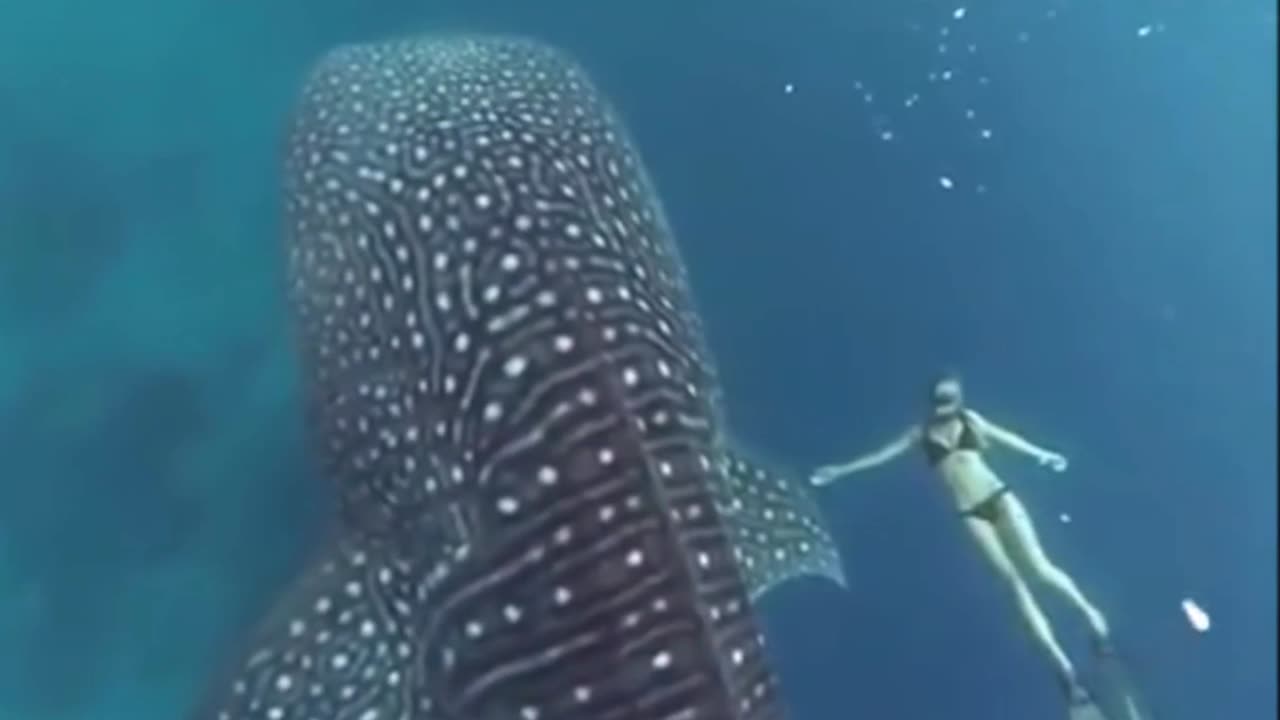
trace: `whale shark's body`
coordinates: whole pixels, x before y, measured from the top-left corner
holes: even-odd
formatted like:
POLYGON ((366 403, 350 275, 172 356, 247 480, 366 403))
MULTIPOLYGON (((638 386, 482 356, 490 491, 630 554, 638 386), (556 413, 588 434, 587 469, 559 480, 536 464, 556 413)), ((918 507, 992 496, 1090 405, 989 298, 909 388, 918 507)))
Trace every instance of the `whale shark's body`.
POLYGON ((321 61, 305 86, 290 133, 285 171, 290 290, 299 325, 311 422, 326 476, 338 487, 341 515, 333 541, 282 600, 200 717, 219 720, 741 720, 783 717, 750 600, 790 577, 809 572, 844 582, 830 539, 802 488, 756 468, 729 447, 718 407, 718 389, 678 254, 655 194, 621 125, 580 69, 556 51, 530 41, 499 36, 404 40, 338 49, 321 61))

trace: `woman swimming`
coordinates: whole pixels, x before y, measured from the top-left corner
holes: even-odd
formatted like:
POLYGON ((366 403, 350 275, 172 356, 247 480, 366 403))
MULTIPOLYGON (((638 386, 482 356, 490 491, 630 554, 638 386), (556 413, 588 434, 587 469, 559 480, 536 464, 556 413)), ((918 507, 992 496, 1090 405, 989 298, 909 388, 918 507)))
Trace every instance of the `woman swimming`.
POLYGON ((952 493, 959 514, 991 565, 1010 586, 1023 620, 1053 661, 1072 704, 1088 700, 1078 681, 1073 665, 1056 640, 1051 625, 1031 593, 1022 569, 1011 558, 1019 556, 1035 578, 1059 591, 1086 616, 1100 650, 1107 648, 1108 626, 1104 615, 1086 599, 1073 580, 1047 558, 1026 508, 983 459, 983 453, 991 440, 1035 458, 1041 464, 1061 473, 1068 465, 1062 455, 1042 449, 964 406, 962 384, 955 375, 945 375, 930 387, 931 412, 924 422, 914 426, 882 449, 844 464, 824 466, 811 477, 814 485, 827 485, 842 476, 880 466, 919 445, 952 493))

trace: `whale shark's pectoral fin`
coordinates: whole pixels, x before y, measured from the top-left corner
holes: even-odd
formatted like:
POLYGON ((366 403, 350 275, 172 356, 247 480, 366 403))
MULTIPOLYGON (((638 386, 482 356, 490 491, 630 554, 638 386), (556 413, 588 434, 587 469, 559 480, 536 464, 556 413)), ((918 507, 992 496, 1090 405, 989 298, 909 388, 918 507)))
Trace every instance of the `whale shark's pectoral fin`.
POLYGON ((239 657, 213 688, 195 717, 199 720, 282 720, 286 718, 431 718, 418 694, 421 686, 413 669, 414 644, 409 633, 411 605, 403 599, 408 591, 403 570, 351 542, 335 543, 296 580, 262 623, 252 632, 239 657))
POLYGON ((791 579, 808 575, 828 578, 841 587, 847 587, 841 559, 816 503, 804 485, 772 472, 749 460, 736 450, 728 450, 725 454, 717 497, 718 508, 732 536, 741 571, 753 599, 757 599, 773 588, 791 579))

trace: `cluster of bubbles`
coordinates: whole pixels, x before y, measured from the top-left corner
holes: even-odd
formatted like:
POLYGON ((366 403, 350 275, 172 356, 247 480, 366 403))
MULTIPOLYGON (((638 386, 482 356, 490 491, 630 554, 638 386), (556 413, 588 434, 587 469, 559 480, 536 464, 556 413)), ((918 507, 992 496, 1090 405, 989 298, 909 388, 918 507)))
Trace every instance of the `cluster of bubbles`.
MULTIPOLYGON (((980 48, 986 43, 1012 40, 1018 44, 1028 44, 1037 28, 1015 30, 1012 38, 997 38, 994 33, 984 33, 984 24, 965 6, 957 6, 949 11, 930 29, 917 22, 907 22, 906 29, 916 36, 933 34, 928 41, 932 47, 931 67, 914 88, 899 88, 879 94, 862 80, 852 80, 852 91, 861 98, 869 113, 871 131, 880 142, 893 143, 903 139, 898 121, 921 107, 941 107, 940 112, 953 112, 954 101, 948 98, 980 96, 980 89, 992 85, 992 78, 980 69, 980 48), (948 91, 944 102, 942 97, 945 86, 958 87, 958 91, 948 91)), ((998 138, 998 132, 971 102, 962 104, 961 114, 966 133, 977 143, 990 143, 998 138)), ((1165 31, 1165 24, 1156 22, 1135 27, 1135 37, 1145 39, 1165 31)), ((942 174, 936 177, 937 186, 945 191, 955 190, 962 185, 950 175, 942 174)), ((1040 15, 1041 26, 1056 21, 1061 11, 1057 8, 1050 8, 1040 15)), ((987 192, 985 184, 971 183, 969 187, 979 194, 987 192)), ((783 89, 786 94, 796 93, 795 83, 787 83, 783 89)))

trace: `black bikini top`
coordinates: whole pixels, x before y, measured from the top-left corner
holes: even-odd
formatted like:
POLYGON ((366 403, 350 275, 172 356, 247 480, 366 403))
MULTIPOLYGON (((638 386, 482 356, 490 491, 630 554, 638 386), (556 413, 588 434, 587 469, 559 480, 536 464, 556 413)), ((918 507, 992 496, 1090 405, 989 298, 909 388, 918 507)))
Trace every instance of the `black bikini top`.
POLYGON ((937 465, 953 453, 960 450, 982 450, 984 446, 982 439, 970 420, 968 413, 962 409, 931 419, 925 426, 922 447, 930 465, 937 465), (962 427, 954 445, 949 445, 933 435, 933 430, 956 419, 962 427))

